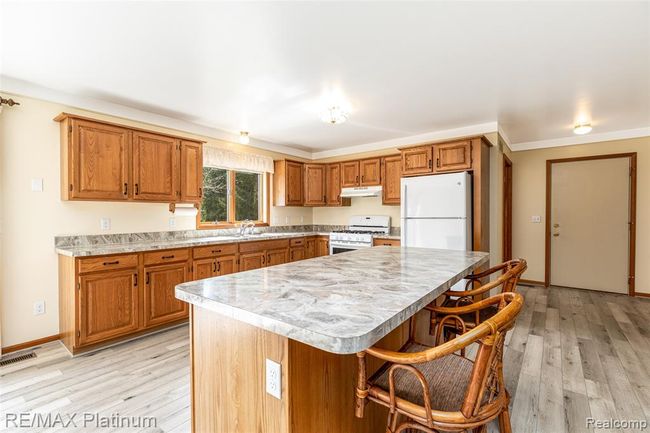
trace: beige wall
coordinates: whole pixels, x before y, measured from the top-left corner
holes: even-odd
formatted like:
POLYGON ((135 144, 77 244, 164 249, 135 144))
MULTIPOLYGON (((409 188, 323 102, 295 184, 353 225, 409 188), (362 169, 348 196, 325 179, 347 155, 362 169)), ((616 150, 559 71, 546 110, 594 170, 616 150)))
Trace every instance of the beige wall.
POLYGON ((394 227, 400 227, 400 206, 383 206, 381 197, 356 197, 351 199, 351 206, 347 207, 318 208, 314 208, 313 215, 314 224, 324 224, 347 225, 350 216, 357 215, 386 215, 391 217, 391 225, 394 227))
POLYGON ((553 159, 616 153, 638 152, 637 203, 637 225, 636 290, 641 293, 650 293, 650 269, 647 265, 650 261, 650 190, 650 137, 641 138, 593 143, 588 144, 517 152, 512 153, 513 167, 513 253, 515 257, 522 257, 528 260, 529 268, 523 278, 539 281, 544 281, 545 229, 545 192, 546 160, 553 159), (534 214, 542 217, 541 223, 532 223, 531 218, 534 214))
MULTIPOLYGON (((59 123, 52 120, 60 112, 65 111, 163 132, 179 132, 88 112, 70 107, 14 95, 3 94, 4 97, 13 97, 21 102, 20 106, 5 109, 0 116, 0 184, 3 188, 0 203, 1 268, 0 273, 2 346, 8 346, 58 333, 57 257, 54 251, 54 236, 64 234, 93 234, 169 230, 169 214, 167 204, 90 202, 66 202, 59 199, 59 154, 60 150, 59 123), (46 314, 32 316, 33 303, 38 300, 45 300, 46 314), (30 192, 32 178, 44 179, 44 192, 30 192), (110 217, 112 230, 100 231, 100 217, 110 217)), ((278 208, 271 211, 278 224, 284 224, 289 217, 289 224, 311 223, 312 210, 299 208, 278 208)), ((204 140, 213 145, 280 158, 284 155, 202 137, 183 133, 186 136, 204 140)), ((175 230, 194 229, 196 220, 192 217, 175 217, 175 230)))

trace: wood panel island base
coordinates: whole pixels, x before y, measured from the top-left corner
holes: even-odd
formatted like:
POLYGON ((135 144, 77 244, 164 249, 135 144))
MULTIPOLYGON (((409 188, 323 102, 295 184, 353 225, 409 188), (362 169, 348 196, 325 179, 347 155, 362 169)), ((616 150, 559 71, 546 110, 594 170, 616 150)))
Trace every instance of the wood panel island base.
MULTIPOLYGON (((176 297, 191 304, 191 352, 192 430, 197 433, 241 433, 384 432, 388 413, 376 405, 368 405, 364 419, 354 418, 354 388, 357 370, 357 353, 377 343, 387 348, 398 349, 408 336, 408 319, 466 275, 487 262, 487 253, 392 247, 377 247, 176 285, 176 297), (266 359, 281 364, 281 394, 279 399, 266 392, 266 359)), ((367 365, 370 373, 380 367, 379 363, 367 365)))

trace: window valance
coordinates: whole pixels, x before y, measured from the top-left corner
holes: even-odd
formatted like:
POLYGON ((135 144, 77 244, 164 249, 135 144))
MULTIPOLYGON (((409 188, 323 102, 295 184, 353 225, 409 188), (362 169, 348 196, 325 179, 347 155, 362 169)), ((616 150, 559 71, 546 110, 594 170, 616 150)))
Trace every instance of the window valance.
POLYGON ((242 152, 237 152, 205 144, 203 147, 203 166, 222 168, 232 170, 273 173, 275 168, 272 157, 242 152))

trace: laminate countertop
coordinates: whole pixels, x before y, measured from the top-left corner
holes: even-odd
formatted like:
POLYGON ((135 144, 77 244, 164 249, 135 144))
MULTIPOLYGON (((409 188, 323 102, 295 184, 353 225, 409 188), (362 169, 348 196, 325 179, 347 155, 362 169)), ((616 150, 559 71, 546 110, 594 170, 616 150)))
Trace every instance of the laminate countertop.
POLYGON ((347 354, 358 352, 371 346, 475 269, 488 261, 488 253, 419 248, 391 247, 384 246, 364 249, 181 284, 175 288, 176 297, 195 306, 209 310, 332 353, 347 354))

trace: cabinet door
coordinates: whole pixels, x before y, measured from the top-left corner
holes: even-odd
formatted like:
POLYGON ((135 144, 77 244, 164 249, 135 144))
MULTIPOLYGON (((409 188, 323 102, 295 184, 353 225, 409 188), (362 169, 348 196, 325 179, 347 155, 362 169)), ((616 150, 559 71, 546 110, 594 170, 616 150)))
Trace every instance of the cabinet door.
POLYGON ((138 274, 136 269, 126 270, 101 272, 79 277, 79 345, 81 346, 106 340, 131 333, 138 330, 139 326, 138 274))
POLYGON ((129 187, 129 152, 131 136, 127 129, 88 121, 73 119, 71 123, 71 146, 68 158, 68 166, 70 183, 68 187, 68 196, 72 199, 123 200, 128 199, 129 187))
POLYGON ((227 256, 216 257, 216 276, 226 275, 234 273, 238 271, 237 256, 233 255, 227 256))
POLYGON ((144 267, 145 275, 144 306, 144 327, 150 327, 185 318, 189 313, 188 304, 175 298, 175 286, 188 280, 187 262, 180 263, 148 267, 144 267))
POLYGON ((316 240, 317 239, 314 238, 310 239, 306 239, 305 244, 305 258, 308 259, 316 257, 316 240))
POLYGON ((293 262, 303 260, 306 258, 306 249, 303 245, 303 247, 291 247, 290 252, 290 256, 289 258, 291 262, 293 262))
POLYGON ((335 164, 328 164, 326 168, 326 205, 331 206, 337 206, 341 205, 341 165, 337 163, 335 164))
POLYGON ((194 260, 193 265, 193 280, 198 280, 212 277, 216 275, 216 262, 214 258, 208 258, 206 259, 194 260))
POLYGON ((288 205, 299 206, 303 204, 303 164, 291 161, 286 161, 286 204, 288 205))
POLYGON ((304 206, 324 206, 326 203, 325 173, 326 169, 324 165, 320 164, 305 164, 305 190, 304 206))
POLYGON ((281 248, 277 249, 268 250, 266 256, 266 266, 272 266, 282 264, 289 262, 289 248, 281 248))
POLYGON ((471 141, 459 141, 459 142, 439 144, 433 146, 436 158, 436 162, 434 172, 462 171, 463 170, 471 169, 472 165, 471 150, 471 141))
POLYGON ((318 257, 325 256, 329 255, 329 240, 326 238, 318 238, 316 242, 316 256, 318 257))
POLYGON ((350 161, 341 163, 341 187, 354 187, 359 185, 359 161, 350 161))
POLYGON ((403 175, 412 175, 432 173, 433 171, 432 156, 432 146, 420 146, 422 147, 411 148, 402 150, 402 171, 403 175))
POLYGON ((266 256, 265 252, 261 251, 260 252, 246 253, 240 255, 240 261, 239 270, 242 271, 257 269, 264 267, 266 263, 266 256))
POLYGON ((380 158, 373 158, 373 159, 360 160, 360 175, 361 173, 360 182, 360 186, 372 186, 381 184, 380 165, 380 158))
POLYGON ((385 157, 382 161, 382 181, 383 185, 382 190, 382 203, 385 205, 400 205, 401 187, 401 156, 397 155, 398 156, 385 157))
POLYGON ((137 200, 163 201, 168 202, 175 201, 178 191, 178 157, 177 140, 171 137, 136 131, 133 135, 132 151, 133 159, 133 198, 137 200))
POLYGON ((180 200, 183 202, 201 202, 203 186, 202 188, 203 176, 202 171, 203 167, 202 160, 202 143, 198 143, 189 141, 181 141, 180 146, 180 200))

